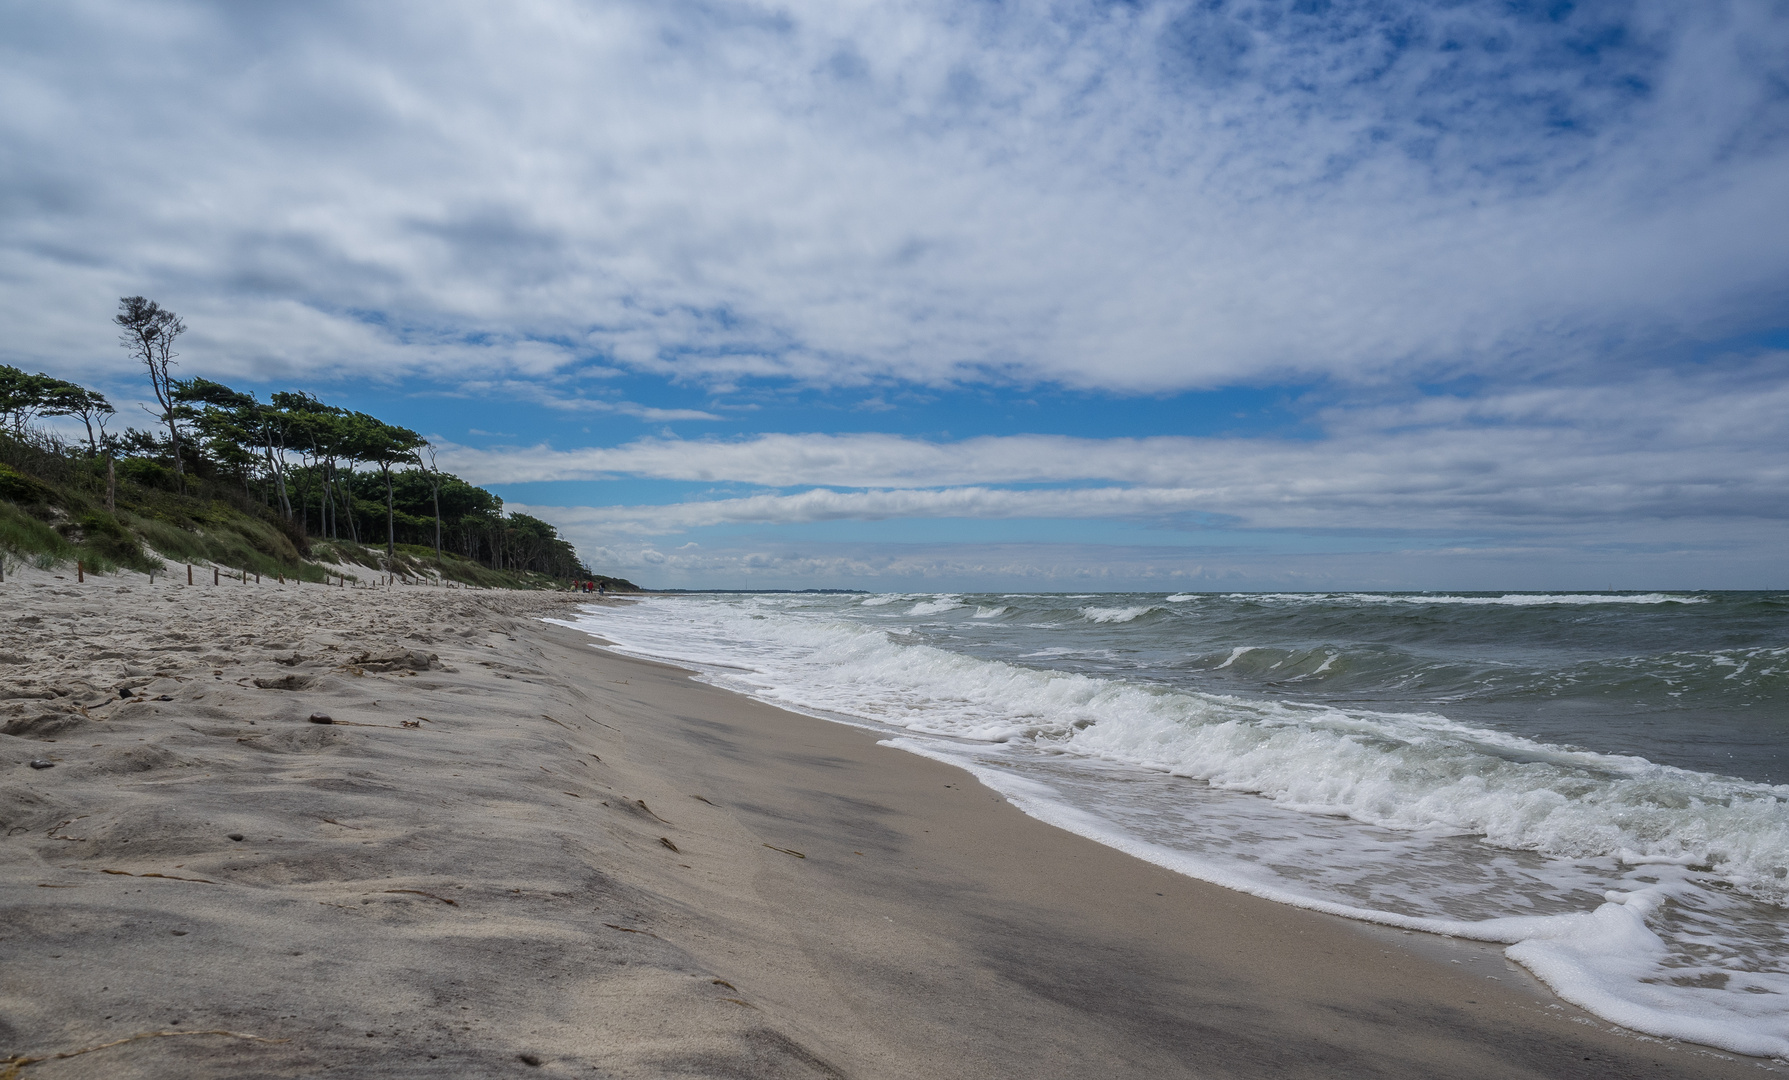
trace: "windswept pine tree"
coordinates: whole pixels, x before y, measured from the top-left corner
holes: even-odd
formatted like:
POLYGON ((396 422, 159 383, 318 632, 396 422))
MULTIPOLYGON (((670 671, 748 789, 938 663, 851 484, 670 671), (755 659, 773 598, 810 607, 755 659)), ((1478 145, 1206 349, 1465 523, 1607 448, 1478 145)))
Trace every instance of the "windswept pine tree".
POLYGON ((143 545, 183 558, 178 526, 211 537, 219 520, 236 514, 245 545, 228 565, 297 565, 316 544, 393 568, 405 560, 433 559, 432 572, 464 577, 459 566, 563 580, 597 578, 551 524, 526 515, 505 514, 501 498, 437 467, 435 448, 418 433, 373 416, 328 404, 309 392, 283 389, 266 400, 205 377, 176 377, 173 345, 186 326, 176 314, 143 297, 126 297, 115 320, 126 350, 144 366, 160 430, 107 431, 115 410, 102 394, 59 378, 0 365, 0 547, 24 555, 88 551, 90 564, 146 566, 154 559, 143 545), (44 417, 79 418, 85 431, 84 443, 71 444, 40 426, 44 417), (361 546, 376 535, 384 550, 380 560, 361 546), (110 537, 112 555, 103 555, 91 538, 110 537))

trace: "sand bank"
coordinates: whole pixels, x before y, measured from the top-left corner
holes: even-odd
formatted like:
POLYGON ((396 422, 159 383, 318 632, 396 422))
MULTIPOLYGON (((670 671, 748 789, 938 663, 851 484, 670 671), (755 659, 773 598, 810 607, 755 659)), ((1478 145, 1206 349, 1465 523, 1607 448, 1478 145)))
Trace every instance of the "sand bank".
POLYGON ((406 587, 202 586, 27 574, 0 588, 0 1056, 28 1057, 22 1077, 285 1076, 1168 1077, 1172 1076, 1756 1076, 1766 1064, 1626 1035, 1544 997, 1491 951, 1374 930, 1193 882, 1027 818, 956 769, 877 745, 873 733, 782 712, 694 682, 682 671, 596 651, 584 636, 540 623, 574 598, 406 587), (88 1054, 50 1057, 150 1033, 88 1054))

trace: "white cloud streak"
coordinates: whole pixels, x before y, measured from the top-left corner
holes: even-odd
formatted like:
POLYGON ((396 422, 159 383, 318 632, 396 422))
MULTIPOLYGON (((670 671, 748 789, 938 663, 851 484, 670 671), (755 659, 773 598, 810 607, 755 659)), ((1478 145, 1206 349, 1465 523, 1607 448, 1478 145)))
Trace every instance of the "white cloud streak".
POLYGON ((1082 438, 1047 435, 985 437, 945 443, 886 435, 764 435, 737 441, 642 440, 615 448, 478 450, 450 446, 443 461, 481 483, 503 483, 619 476, 771 488, 818 487, 802 493, 768 492, 664 506, 607 507, 576 511, 585 524, 619 533, 660 534, 708 525, 913 517, 1162 518, 1191 512, 1230 517, 1249 527, 1319 529, 1373 528, 1452 529, 1665 519, 1705 523, 1789 518, 1789 464, 1778 448, 1789 443, 1789 387, 1774 379, 1789 357, 1778 353, 1714 378, 1648 376, 1622 388, 1560 388, 1339 410, 1327 418, 1334 432, 1322 439, 1082 438), (1008 490, 1026 484, 1073 485, 1065 489, 1008 490), (823 488, 880 489, 844 493, 823 488))

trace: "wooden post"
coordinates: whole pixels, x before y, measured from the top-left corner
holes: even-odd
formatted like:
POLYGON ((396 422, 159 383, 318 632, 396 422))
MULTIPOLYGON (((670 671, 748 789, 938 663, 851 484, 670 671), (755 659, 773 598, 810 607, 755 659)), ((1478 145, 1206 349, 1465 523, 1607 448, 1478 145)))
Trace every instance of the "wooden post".
POLYGON ((189 587, 193 584, 193 568, 191 564, 187 564, 187 583, 189 587))
POLYGON ((220 569, 214 565, 214 586, 220 584, 221 578, 220 569))
POLYGON ((77 562, 77 583, 84 582, 84 569, 83 562, 78 559, 77 562))

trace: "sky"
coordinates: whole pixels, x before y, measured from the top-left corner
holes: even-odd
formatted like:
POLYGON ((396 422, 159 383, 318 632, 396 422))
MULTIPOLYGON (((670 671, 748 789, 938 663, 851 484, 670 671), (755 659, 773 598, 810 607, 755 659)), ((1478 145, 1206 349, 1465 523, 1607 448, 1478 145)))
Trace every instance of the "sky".
POLYGON ((904 590, 1789 588, 1789 5, 1779 0, 1573 3, 1280 0, 708 0, 312 3, 0 0, 0 361, 100 388, 145 428, 147 387, 108 325, 120 296, 146 294, 186 318, 178 370, 260 393, 296 388, 425 433, 447 468, 559 527, 594 569, 653 586, 904 590))

